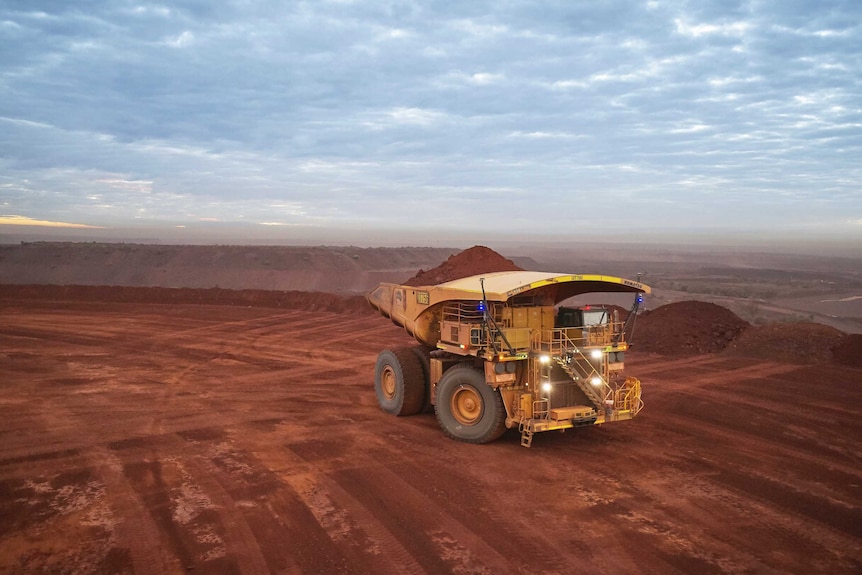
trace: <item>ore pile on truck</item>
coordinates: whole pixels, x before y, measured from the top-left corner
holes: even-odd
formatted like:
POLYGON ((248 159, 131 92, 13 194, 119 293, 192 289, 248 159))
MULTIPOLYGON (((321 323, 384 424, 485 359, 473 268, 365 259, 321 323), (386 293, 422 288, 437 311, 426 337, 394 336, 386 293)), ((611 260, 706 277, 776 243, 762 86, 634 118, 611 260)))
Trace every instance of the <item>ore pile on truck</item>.
POLYGON ((383 283, 366 296, 371 305, 414 337, 422 345, 384 350, 379 354, 375 369, 375 391, 382 410, 402 417, 433 408, 442 429, 450 438, 472 443, 485 443, 495 440, 508 428, 518 428, 522 445, 530 448, 534 433, 633 419, 643 407, 640 380, 624 375, 627 326, 612 310, 604 307, 563 307, 558 305, 576 295, 598 292, 630 292, 635 296, 627 321, 632 322, 649 286, 636 281, 601 275, 574 275, 526 271, 510 271, 478 275, 429 286, 412 286, 383 283))

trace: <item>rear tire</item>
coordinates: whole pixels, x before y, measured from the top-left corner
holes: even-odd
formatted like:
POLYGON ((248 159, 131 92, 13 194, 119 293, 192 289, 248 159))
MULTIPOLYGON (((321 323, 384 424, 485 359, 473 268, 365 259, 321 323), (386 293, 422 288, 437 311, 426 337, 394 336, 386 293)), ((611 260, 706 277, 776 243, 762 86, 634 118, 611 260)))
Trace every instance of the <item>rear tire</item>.
POLYGON ((423 370, 423 382, 425 394, 421 411, 423 413, 427 412, 429 413, 433 411, 433 406, 431 402, 430 369, 430 350, 423 345, 411 347, 411 349, 419 359, 423 370))
POLYGON ((487 385, 483 373, 469 366, 459 364, 446 371, 437 386, 435 410, 438 421, 445 434, 453 439, 478 444, 491 442, 500 437, 505 431, 506 412, 500 393, 487 385))
POLYGON ((375 392, 381 408, 384 412, 399 416, 413 415, 421 411, 425 398, 425 388, 423 368, 418 356, 408 346, 391 350, 384 350, 379 354, 375 368, 375 392))

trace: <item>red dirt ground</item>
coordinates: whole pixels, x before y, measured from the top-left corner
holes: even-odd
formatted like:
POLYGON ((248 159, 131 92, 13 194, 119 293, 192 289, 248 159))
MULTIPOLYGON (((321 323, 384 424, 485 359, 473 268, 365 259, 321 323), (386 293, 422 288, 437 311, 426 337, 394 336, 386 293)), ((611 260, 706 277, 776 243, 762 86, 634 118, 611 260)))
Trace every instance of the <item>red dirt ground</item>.
POLYGON ((536 437, 530 450, 520 447, 518 433, 510 432, 493 444, 478 446, 446 440, 431 414, 396 419, 377 407, 372 384, 375 359, 381 349, 411 342, 385 318, 358 313, 171 303, 122 303, 5 298, 0 307, 0 573, 575 573, 858 573, 862 568, 862 451, 862 371, 826 365, 810 366, 720 355, 662 356, 631 352, 628 371, 643 380, 646 409, 635 421, 536 437))
POLYGON ((407 280, 404 285, 414 286, 435 285, 479 274, 504 271, 521 271, 523 270, 510 260, 505 258, 493 250, 484 246, 474 246, 451 256, 440 265, 427 271, 421 270, 413 277, 407 280))
POLYGON ((345 296, 320 292, 252 290, 234 290, 218 288, 195 289, 189 288, 156 288, 113 286, 98 286, 12 285, 0 285, 0 298, 41 300, 114 302, 131 303, 163 303, 219 305, 298 309, 310 311, 321 311, 361 313, 371 315, 377 313, 369 305, 364 296, 345 296))

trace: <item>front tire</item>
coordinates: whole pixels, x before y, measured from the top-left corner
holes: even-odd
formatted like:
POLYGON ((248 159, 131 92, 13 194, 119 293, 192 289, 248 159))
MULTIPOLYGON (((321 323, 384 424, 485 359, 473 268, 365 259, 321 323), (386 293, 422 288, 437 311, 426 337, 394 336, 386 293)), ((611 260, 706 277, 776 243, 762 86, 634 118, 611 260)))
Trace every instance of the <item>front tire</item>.
POLYGON ((505 425, 506 413, 500 393, 488 386, 482 372, 465 365, 459 365, 451 368, 444 374, 437 386, 435 410, 438 421, 445 434, 453 439, 478 444, 491 442, 500 437, 506 429, 505 425))
POLYGON ((375 368, 375 392, 381 408, 384 412, 399 416, 413 415, 421 411, 425 398, 425 379, 422 365, 419 358, 412 349, 405 347, 389 350, 384 350, 379 354, 375 368))

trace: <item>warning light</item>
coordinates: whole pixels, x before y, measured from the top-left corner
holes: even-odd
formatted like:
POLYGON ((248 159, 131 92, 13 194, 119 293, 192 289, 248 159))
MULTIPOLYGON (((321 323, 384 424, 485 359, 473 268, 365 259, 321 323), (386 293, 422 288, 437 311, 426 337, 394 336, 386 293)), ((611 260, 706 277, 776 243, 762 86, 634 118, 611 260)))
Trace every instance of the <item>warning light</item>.
POLYGON ((485 305, 483 301, 480 301, 478 304, 478 311, 483 312, 485 311, 485 305))

